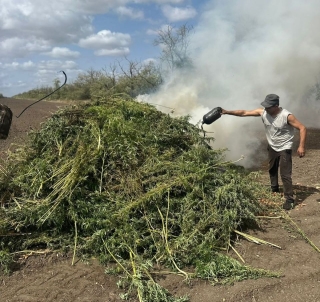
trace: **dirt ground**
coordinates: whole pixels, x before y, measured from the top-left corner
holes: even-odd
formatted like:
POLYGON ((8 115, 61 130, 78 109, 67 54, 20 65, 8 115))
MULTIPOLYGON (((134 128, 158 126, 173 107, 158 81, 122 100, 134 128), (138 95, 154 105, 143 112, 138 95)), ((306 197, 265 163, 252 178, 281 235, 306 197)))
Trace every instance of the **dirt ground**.
MULTIPOLYGON (((266 245, 257 245, 240 237, 235 246, 247 265, 279 272, 283 275, 279 278, 264 278, 256 280, 248 280, 225 286, 219 285, 214 286, 203 280, 193 280, 191 284, 186 284, 182 278, 174 275, 165 276, 159 281, 174 295, 182 295, 189 294, 191 302, 213 302, 217 301, 236 302, 264 302, 268 301, 295 302, 320 302, 320 254, 292 227, 282 219, 261 219, 261 229, 249 232, 254 236, 280 246, 280 249, 266 245)), ((16 302, 20 301, 41 302, 71 302, 75 301, 106 302, 115 302, 120 300, 115 277, 106 275, 103 267, 93 260, 90 264, 79 261, 72 267, 71 258, 55 253, 31 254, 27 257, 22 258, 15 271, 9 276, 0 276, 0 302, 16 302)), ((308 129, 307 152, 304 158, 293 157, 293 178, 297 201, 299 205, 288 213, 295 223, 316 246, 320 248, 320 129, 308 129)), ((34 127, 38 127, 42 121, 59 107, 64 107, 64 103, 40 102, 29 109, 18 119, 14 117, 9 139, 0 142, 0 151, 3 158, 8 148, 13 151, 14 143, 21 142, 26 132, 34 127)), ((6 99, 0 101, 9 105, 16 116, 31 102, 6 99)), ((262 163, 263 181, 268 185, 268 179, 265 163, 262 163)))

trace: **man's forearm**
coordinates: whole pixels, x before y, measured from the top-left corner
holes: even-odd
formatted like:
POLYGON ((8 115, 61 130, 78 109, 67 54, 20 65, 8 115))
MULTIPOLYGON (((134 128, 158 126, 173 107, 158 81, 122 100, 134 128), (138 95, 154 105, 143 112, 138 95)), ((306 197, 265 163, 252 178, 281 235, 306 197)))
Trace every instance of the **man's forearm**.
POLYGON ((262 115, 263 111, 263 109, 259 108, 258 109, 250 110, 228 110, 222 109, 222 112, 220 113, 224 114, 236 116, 242 117, 251 116, 257 116, 255 117, 262 115))
POLYGON ((228 110, 222 109, 222 114, 226 114, 230 115, 241 116, 244 114, 245 110, 228 110))
POLYGON ((246 111, 244 110, 227 110, 223 109, 222 112, 222 114, 224 114, 238 116, 242 116, 244 115, 246 111))
POLYGON ((306 127, 302 127, 300 130, 300 141, 299 146, 303 148, 305 148, 306 136, 306 127))

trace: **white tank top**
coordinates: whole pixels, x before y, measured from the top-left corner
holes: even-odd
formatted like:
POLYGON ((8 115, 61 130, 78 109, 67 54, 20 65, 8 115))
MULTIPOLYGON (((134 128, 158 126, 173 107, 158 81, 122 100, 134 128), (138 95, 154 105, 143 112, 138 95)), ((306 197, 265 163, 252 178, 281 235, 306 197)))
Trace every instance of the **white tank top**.
POLYGON ((273 117, 264 110, 262 116, 262 120, 264 124, 268 143, 271 147, 273 149, 278 152, 288 149, 292 149, 293 142, 294 136, 294 127, 287 123, 288 116, 292 113, 287 110, 280 108, 281 110, 277 116, 273 117))

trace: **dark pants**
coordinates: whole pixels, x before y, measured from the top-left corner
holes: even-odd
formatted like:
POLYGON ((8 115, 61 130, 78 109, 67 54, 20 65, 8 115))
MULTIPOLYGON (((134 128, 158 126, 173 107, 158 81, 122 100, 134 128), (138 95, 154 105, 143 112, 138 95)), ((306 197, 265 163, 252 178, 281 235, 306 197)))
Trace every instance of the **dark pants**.
POLYGON ((269 173, 271 184, 271 188, 273 192, 279 192, 278 171, 280 167, 280 174, 283 185, 284 198, 288 201, 293 202, 294 200, 293 196, 292 175, 292 150, 289 149, 278 152, 274 150, 270 146, 268 147, 269 167, 269 173))

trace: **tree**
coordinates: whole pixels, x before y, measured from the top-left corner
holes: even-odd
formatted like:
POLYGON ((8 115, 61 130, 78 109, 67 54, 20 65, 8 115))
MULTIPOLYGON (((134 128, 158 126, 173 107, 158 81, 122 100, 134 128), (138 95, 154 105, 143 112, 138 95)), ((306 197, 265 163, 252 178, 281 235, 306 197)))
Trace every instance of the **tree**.
POLYGON ((143 63, 132 61, 125 57, 125 59, 127 62, 127 67, 125 68, 122 63, 118 61, 118 64, 121 71, 118 82, 119 86, 123 91, 128 93, 131 97, 135 97, 140 94, 143 94, 153 92, 158 88, 162 81, 160 73, 153 61, 151 61, 148 63, 143 63))
POLYGON ((154 45, 161 47, 162 53, 160 59, 165 65, 165 69, 171 71, 175 69, 190 67, 192 66, 192 62, 190 57, 188 53, 189 39, 189 35, 193 28, 185 24, 178 28, 169 25, 164 29, 158 30, 158 37, 154 40, 154 45))
MULTIPOLYGON (((59 79, 57 77, 54 81, 54 90, 56 90, 60 87, 60 83, 61 83, 59 79)), ((61 95, 60 96, 60 91, 58 91, 60 90, 56 91, 56 97, 55 95, 54 99, 60 99, 61 95)))

